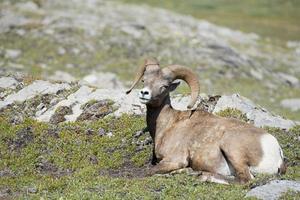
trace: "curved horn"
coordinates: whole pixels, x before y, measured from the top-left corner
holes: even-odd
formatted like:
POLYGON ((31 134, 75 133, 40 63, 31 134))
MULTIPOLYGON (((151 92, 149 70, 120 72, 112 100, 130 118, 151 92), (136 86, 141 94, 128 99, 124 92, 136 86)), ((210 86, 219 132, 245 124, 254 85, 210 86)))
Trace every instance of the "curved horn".
POLYGON ((190 102, 187 107, 189 109, 191 109, 193 107, 197 100, 199 94, 200 86, 198 79, 198 77, 189 69, 185 67, 177 65, 170 65, 172 66, 168 66, 167 69, 170 70, 171 74, 172 81, 174 81, 176 79, 181 79, 185 81, 189 86, 191 90, 191 98, 190 102))
POLYGON ((140 80, 144 74, 145 71, 147 66, 152 65, 159 65, 158 61, 157 60, 153 58, 154 59, 145 59, 144 65, 143 65, 139 68, 134 81, 132 85, 129 90, 126 91, 126 94, 129 94, 136 85, 140 80))

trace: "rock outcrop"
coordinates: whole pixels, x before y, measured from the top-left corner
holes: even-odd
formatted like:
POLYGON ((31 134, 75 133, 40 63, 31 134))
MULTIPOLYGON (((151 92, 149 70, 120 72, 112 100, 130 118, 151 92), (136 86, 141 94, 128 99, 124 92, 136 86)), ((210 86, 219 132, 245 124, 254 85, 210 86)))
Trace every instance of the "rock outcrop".
MULTIPOLYGON (((128 95, 125 94, 125 89, 97 89, 85 85, 81 86, 77 83, 70 84, 66 83, 52 83, 48 81, 37 80, 19 90, 15 90, 11 91, 13 85, 24 84, 10 77, 1 77, 0 81, 10 80, 10 84, 5 85, 3 93, 8 89, 12 93, 4 97, 0 102, 0 109, 4 110, 10 106, 16 106, 16 109, 26 108, 27 109, 34 109, 34 111, 24 113, 34 113, 33 117, 39 121, 57 123, 65 121, 73 121, 86 119, 95 119, 112 115, 117 117, 123 114, 141 115, 145 114, 145 106, 140 103, 138 99, 138 90, 134 90, 128 95), (37 107, 33 108, 26 104, 32 101, 36 101, 37 107), (47 96, 49 103, 41 102, 37 102, 47 96)), ((285 119, 279 116, 272 114, 265 109, 255 104, 250 100, 237 94, 212 97, 205 94, 201 94, 196 105, 201 108, 213 113, 217 113, 228 108, 238 109, 247 116, 248 121, 258 127, 262 127, 266 126, 275 127, 283 129, 288 129, 296 125, 293 121, 285 119)), ((188 96, 176 95, 172 97, 172 104, 175 109, 181 110, 185 110, 190 97, 188 96)))

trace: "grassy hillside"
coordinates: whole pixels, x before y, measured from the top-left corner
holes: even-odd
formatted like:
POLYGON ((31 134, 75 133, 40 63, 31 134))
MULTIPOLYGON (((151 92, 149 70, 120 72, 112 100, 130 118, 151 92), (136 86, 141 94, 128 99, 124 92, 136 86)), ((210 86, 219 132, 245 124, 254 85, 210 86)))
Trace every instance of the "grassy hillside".
MULTIPOLYGON (((142 4, 147 4, 152 6, 159 7, 175 11, 181 13, 191 15, 197 18, 204 19, 214 23, 236 29, 242 30, 246 32, 253 32, 263 36, 280 39, 285 41, 290 40, 300 40, 300 1, 294 0, 250 0, 246 1, 236 0, 187 0, 183 1, 171 0, 162 1, 158 0, 144 0, 142 4)), ((141 4, 141 1, 135 0, 120 0, 124 2, 129 3, 141 4)))
MULTIPOLYGON (((135 133, 145 127, 144 118, 124 115, 120 118, 101 119, 93 122, 80 122, 55 125, 40 123, 30 119, 16 125, 12 125, 9 113, 1 113, 0 118, 0 197, 11 199, 107 199, 181 199, 185 198, 194 199, 242 199, 251 188, 277 177, 269 176, 260 176, 250 183, 245 185, 234 185, 228 186, 201 182, 197 177, 184 174, 147 177, 151 155, 151 144, 145 142, 148 134, 139 136, 135 133)), ((280 179, 299 180, 299 154, 300 148, 296 138, 300 136, 300 127, 296 127, 288 132, 281 131, 277 129, 268 129, 270 133, 276 135, 279 139, 289 163, 287 174, 280 177, 280 179)), ((286 199, 292 199, 300 195, 297 193, 289 193, 284 195, 286 199)))

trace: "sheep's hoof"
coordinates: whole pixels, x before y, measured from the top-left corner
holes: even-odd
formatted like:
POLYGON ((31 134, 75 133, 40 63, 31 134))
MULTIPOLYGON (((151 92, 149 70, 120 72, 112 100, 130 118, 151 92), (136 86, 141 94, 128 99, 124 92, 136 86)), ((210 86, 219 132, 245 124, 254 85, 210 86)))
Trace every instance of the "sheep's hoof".
POLYGON ((229 182, 226 180, 217 176, 211 175, 203 174, 199 176, 199 180, 202 182, 207 182, 216 183, 220 184, 229 185, 229 182))
POLYGON ((203 173, 200 171, 195 171, 191 168, 190 167, 188 168, 184 168, 172 171, 173 172, 170 172, 171 175, 178 174, 186 174, 190 176, 198 176, 203 173))

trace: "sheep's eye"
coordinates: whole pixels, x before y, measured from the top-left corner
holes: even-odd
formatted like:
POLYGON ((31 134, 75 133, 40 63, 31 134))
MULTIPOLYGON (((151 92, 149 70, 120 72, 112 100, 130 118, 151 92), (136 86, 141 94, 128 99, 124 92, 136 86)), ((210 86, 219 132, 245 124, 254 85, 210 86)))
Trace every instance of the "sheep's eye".
POLYGON ((144 80, 142 80, 140 81, 144 83, 144 80))

